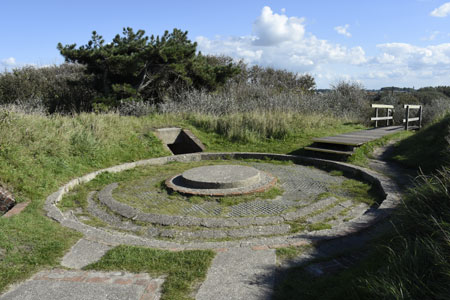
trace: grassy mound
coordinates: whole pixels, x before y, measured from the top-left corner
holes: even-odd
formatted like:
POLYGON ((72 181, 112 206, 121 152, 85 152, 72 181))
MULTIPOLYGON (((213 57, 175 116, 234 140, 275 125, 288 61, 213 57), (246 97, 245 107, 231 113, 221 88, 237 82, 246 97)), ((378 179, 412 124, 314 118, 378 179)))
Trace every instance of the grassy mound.
POLYGON ((449 142, 450 138, 450 115, 448 115, 432 125, 427 127, 416 134, 402 141, 396 145, 395 150, 393 154, 393 158, 401 163, 413 168, 420 168, 423 172, 428 173, 440 168, 442 166, 450 166, 450 146, 449 142))

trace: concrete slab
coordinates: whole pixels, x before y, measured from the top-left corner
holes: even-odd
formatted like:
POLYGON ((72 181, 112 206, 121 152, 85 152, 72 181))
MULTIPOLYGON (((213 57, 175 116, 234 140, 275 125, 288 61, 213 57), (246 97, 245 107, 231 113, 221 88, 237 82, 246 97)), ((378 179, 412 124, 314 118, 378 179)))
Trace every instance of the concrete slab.
POLYGON ((1 300, 34 300, 38 299, 53 300, 148 300, 160 299, 160 287, 164 280, 161 278, 152 278, 146 273, 136 274, 121 272, 72 271, 59 269, 41 271, 31 278, 0 297, 1 300))
POLYGON ((266 191, 276 184, 277 178, 269 173, 259 170, 253 167, 238 165, 213 165, 194 168, 188 170, 181 174, 176 175, 169 178, 165 181, 166 186, 170 189, 183 194, 196 195, 223 196, 229 196, 242 195, 266 191))
POLYGON ((248 248, 235 248, 224 252, 218 253, 214 259, 205 281, 200 288, 195 300, 231 300, 235 299, 258 300, 270 299, 271 298, 274 281, 274 273, 276 266, 276 255, 273 249, 256 251, 248 248))
POLYGON ((62 266, 75 269, 81 269, 81 268, 99 260, 108 250, 112 248, 111 246, 104 244, 84 239, 80 239, 63 258, 61 264, 62 266))

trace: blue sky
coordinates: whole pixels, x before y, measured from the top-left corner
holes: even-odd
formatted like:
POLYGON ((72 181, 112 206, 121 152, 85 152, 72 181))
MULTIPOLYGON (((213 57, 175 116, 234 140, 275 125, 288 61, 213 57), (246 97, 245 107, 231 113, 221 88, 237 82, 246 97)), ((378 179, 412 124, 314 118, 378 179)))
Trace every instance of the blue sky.
POLYGON ((450 85, 450 2, 435 0, 350 0, 282 1, 236 0, 218 1, 206 0, 138 1, 134 0, 122 1, 60 1, 42 1, 3 0, 0 4, 0 25, 3 29, 0 41, 0 67, 8 69, 29 64, 39 66, 63 63, 63 59, 56 48, 57 43, 81 45, 87 43, 94 29, 108 41, 124 27, 145 30, 148 35, 160 35, 166 30, 177 28, 188 31, 190 39, 198 42, 198 49, 207 54, 225 54, 248 63, 281 68, 300 73, 308 73, 314 76, 319 88, 327 88, 341 80, 359 81, 367 88, 379 88, 385 86, 420 87, 427 86, 450 85))

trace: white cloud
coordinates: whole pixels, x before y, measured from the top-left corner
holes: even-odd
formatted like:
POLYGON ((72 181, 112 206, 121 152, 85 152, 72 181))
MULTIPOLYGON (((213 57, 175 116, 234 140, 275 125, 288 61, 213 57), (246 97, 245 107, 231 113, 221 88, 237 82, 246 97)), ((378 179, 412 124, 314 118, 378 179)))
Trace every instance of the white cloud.
POLYGON ((439 7, 433 10, 430 14, 431 16, 436 17, 445 17, 449 15, 450 13, 450 2, 447 2, 445 3, 439 7))
POLYGON ((324 65, 326 70, 329 64, 359 65, 367 61, 364 50, 360 47, 349 48, 320 39, 311 34, 306 32, 302 18, 276 14, 268 7, 264 7, 260 15, 253 25, 253 34, 240 37, 218 37, 211 39, 201 36, 196 38, 199 50, 209 54, 223 54, 238 59, 242 59, 248 63, 287 69, 299 73, 309 72, 314 73, 324 65))
POLYGON ((305 31, 303 23, 305 19, 294 17, 288 17, 284 14, 280 15, 273 12, 270 7, 266 6, 262 10, 261 14, 253 25, 253 32, 257 37, 254 43, 258 45, 269 46, 279 44, 288 41, 298 41, 303 38, 305 31))
MULTIPOLYGON (((377 88, 385 86, 426 86, 447 85, 450 77, 450 43, 445 43, 427 46, 417 46, 405 43, 387 43, 377 45, 378 54, 368 57, 361 46, 349 47, 322 39, 308 32, 303 18, 297 17, 289 17, 284 14, 276 14, 268 7, 264 7, 260 15, 254 23, 252 32, 247 35, 236 37, 236 36, 208 38, 200 36, 196 38, 199 50, 207 54, 224 54, 236 59, 243 59, 246 63, 285 69, 300 73, 308 72, 314 76, 318 87, 323 88, 340 79, 359 80, 364 80, 364 85, 369 88, 377 88)), ((436 35, 443 35, 443 32, 431 32, 431 38, 436 35)), ((349 25, 342 26, 348 34, 349 25)))
POLYGON ((351 37, 351 33, 348 32, 349 24, 347 24, 343 26, 338 26, 334 27, 334 30, 339 34, 349 37, 351 37))
POLYGON ((10 67, 16 65, 16 59, 13 57, 8 57, 10 58, 3 59, 0 61, 2 65, 7 66, 5 67, 10 67))

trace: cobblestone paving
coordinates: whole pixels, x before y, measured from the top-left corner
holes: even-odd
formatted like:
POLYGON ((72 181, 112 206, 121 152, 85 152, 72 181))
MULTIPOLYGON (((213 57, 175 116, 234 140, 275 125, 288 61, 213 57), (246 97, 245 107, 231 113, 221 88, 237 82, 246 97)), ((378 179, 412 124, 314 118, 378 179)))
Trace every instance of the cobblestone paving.
POLYGON ((83 214, 79 217, 88 220, 98 218, 107 224, 105 230, 118 230, 128 232, 149 238, 159 238, 175 240, 182 242, 229 239, 241 239, 253 237, 264 237, 285 235, 291 233, 292 227, 291 221, 300 222, 304 225, 318 223, 326 223, 333 228, 354 218, 361 216, 367 209, 367 205, 358 205, 350 200, 344 202, 332 196, 317 200, 318 195, 329 192, 343 196, 344 192, 339 189, 333 190, 346 179, 342 176, 332 176, 328 173, 319 169, 292 164, 285 165, 264 163, 252 163, 253 167, 275 175, 283 189, 283 194, 273 199, 261 199, 257 197, 253 200, 229 206, 222 205, 214 200, 209 200, 198 204, 190 202, 187 197, 185 202, 180 194, 174 198, 155 188, 161 182, 161 178, 146 178, 136 181, 110 184, 97 193, 92 191, 88 197, 87 211, 91 217, 83 214), (146 213, 115 199, 126 197, 128 194, 148 203, 149 207, 166 209, 168 205, 178 209, 179 214, 153 213, 146 213))
POLYGON ((116 199, 123 199, 129 197, 135 197, 147 203, 151 212, 158 213, 159 208, 173 207, 178 215, 196 216, 205 217, 239 217, 269 215, 278 215, 293 207, 308 205, 318 194, 332 191, 332 186, 341 184, 344 179, 342 176, 332 176, 328 173, 318 169, 297 165, 285 165, 262 163, 253 163, 252 166, 258 169, 272 174, 278 178, 280 186, 284 191, 283 196, 272 200, 263 200, 259 199, 231 206, 225 209, 218 202, 209 202, 198 204, 193 204, 186 201, 182 203, 179 201, 165 197, 163 193, 154 189, 146 189, 146 186, 151 187, 158 183, 159 179, 148 179, 136 186, 116 189, 113 194, 116 199))

